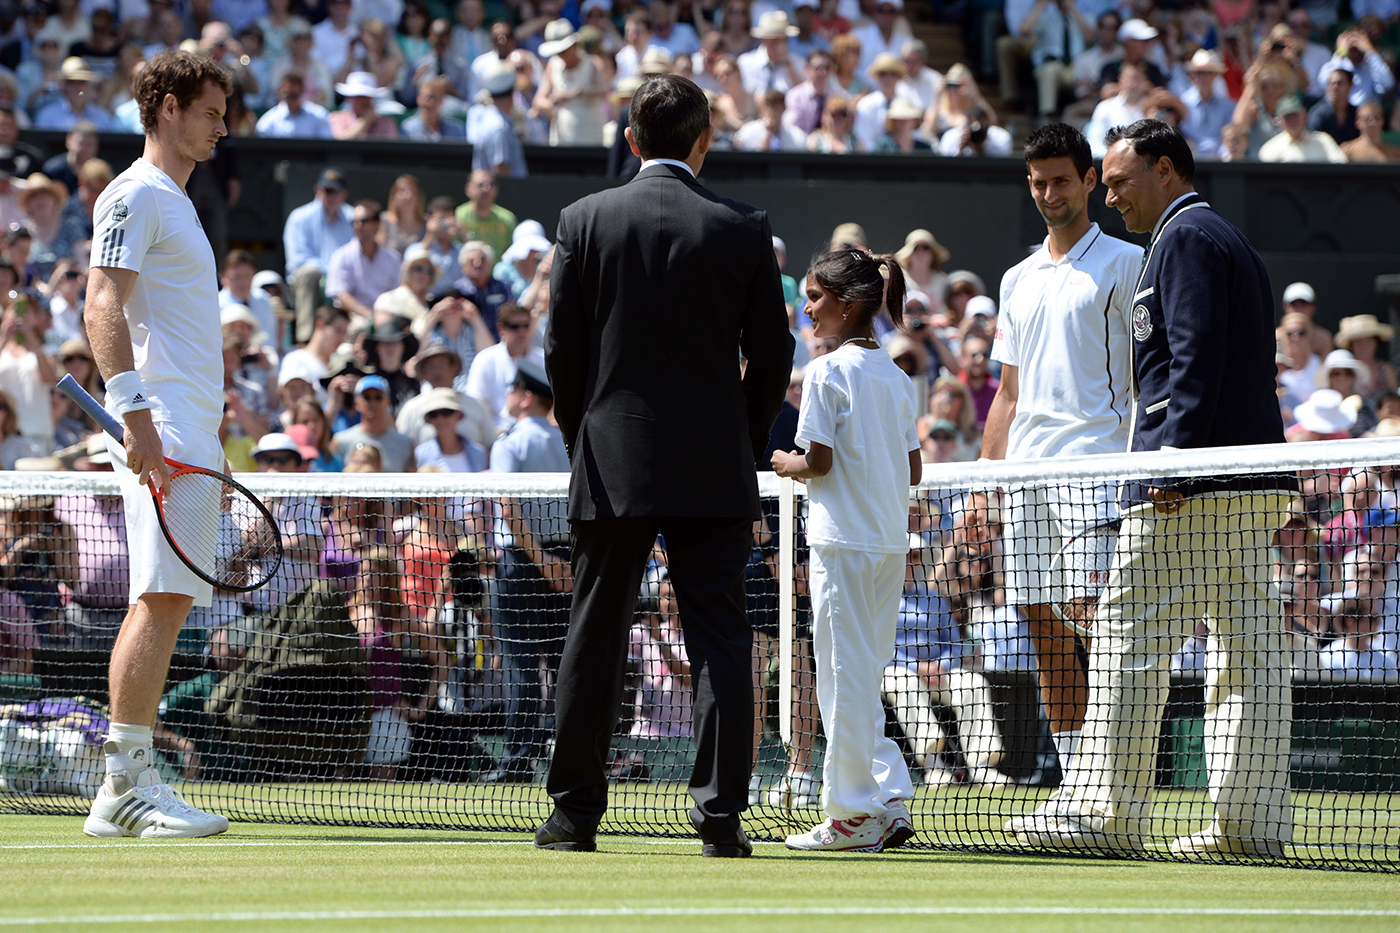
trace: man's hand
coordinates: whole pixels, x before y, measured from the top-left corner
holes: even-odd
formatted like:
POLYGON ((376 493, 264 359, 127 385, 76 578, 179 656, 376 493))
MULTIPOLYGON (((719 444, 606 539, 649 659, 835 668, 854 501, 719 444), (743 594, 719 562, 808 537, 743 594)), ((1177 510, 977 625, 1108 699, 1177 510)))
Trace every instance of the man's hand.
POLYGON ((140 477, 140 482, 155 489, 161 489, 170 476, 170 470, 165 460, 163 446, 149 410, 129 411, 125 416, 125 436, 124 445, 127 452, 127 466, 140 477))
POLYGON ((1186 497, 1178 491, 1151 486, 1148 490, 1148 499, 1152 501, 1157 512, 1163 514, 1171 514, 1179 510, 1186 497))

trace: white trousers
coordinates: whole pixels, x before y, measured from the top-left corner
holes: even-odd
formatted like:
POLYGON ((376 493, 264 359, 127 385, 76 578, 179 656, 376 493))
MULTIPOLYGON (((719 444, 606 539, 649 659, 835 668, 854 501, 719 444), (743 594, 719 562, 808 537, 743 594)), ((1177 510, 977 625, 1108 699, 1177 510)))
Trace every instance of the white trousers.
POLYGON ((923 679, 906 667, 891 665, 884 669, 882 689, 914 751, 918 765, 928 768, 945 733, 932 708, 935 703, 951 709, 956 720, 959 739, 968 767, 974 769, 987 767, 1005 747, 996 722, 986 679, 981 673, 959 668, 944 674, 942 688, 931 690, 923 679))
POLYGON ((888 800, 913 798, 913 784, 898 744, 885 736, 885 718, 881 698, 881 674, 893 655, 898 609, 907 555, 876 553, 812 544, 809 570, 813 602, 813 643, 817 674, 817 698, 826 738, 822 798, 824 812, 833 819, 884 815, 888 800))
POLYGON ((1205 748, 1215 815, 1211 828, 1218 835, 1290 843, 1293 829, 1288 774, 1292 714, 1288 652, 1279 601, 1270 591, 1270 541, 1284 522, 1291 497, 1281 493, 1236 493, 1193 496, 1174 514, 1161 514, 1149 505, 1126 512, 1107 588, 1098 603, 1090 661, 1090 695, 1084 731, 1062 796, 1071 796, 1083 811, 1104 818, 1106 831, 1140 835, 1150 814, 1159 727, 1167 693, 1170 660, 1203 617, 1210 627, 1206 661, 1205 748))

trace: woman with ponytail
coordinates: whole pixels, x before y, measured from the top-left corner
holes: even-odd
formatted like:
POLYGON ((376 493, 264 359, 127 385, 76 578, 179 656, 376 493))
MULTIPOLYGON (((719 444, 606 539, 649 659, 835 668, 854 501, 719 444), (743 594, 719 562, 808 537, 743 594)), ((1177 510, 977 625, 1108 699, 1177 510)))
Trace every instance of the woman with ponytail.
POLYGON ((902 327, 905 286, 903 272, 893 256, 875 256, 863 250, 843 248, 822 255, 807 274, 808 311, 816 338, 836 337, 839 348, 812 361, 805 372, 797 438, 808 453, 775 451, 771 461, 777 475, 807 480, 810 508, 808 525, 818 701, 827 742, 823 776, 825 821, 806 833, 786 837, 788 847, 805 850, 879 851, 904 844, 914 833, 905 801, 913 797, 912 781, 898 745, 885 736, 881 689, 882 670, 893 652, 908 549, 909 487, 920 482, 921 466, 914 399, 909 380, 875 339, 875 318, 884 308, 895 326, 902 327))

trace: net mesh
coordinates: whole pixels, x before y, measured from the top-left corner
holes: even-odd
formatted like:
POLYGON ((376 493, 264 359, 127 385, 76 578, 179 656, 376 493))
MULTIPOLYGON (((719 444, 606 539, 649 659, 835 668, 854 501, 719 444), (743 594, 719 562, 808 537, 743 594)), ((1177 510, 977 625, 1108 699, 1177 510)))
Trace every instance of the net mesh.
MULTIPOLYGON (((1085 851, 1148 858, 1262 858, 1279 864, 1392 871, 1400 866, 1400 572, 1400 444, 1376 440, 1014 463, 930 465, 914 497, 895 655, 880 677, 887 726, 915 780, 913 846, 1006 852, 1059 849, 1057 808, 1067 799, 1098 807, 1085 851), (1302 494, 1276 502, 1249 491, 1198 497, 1164 524, 1104 512, 1120 483, 1155 477, 1246 477, 1268 472, 1298 475, 1302 494), (1251 845, 1172 851, 1172 840, 1213 827, 1251 845), (1134 574, 1113 562, 1130 550, 1140 558, 1134 574), (1064 733, 1085 718, 1077 749, 1064 733), (1115 680, 1118 694, 1083 685, 1115 680)), ((212 607, 194 609, 176 650, 155 736, 162 771, 195 805, 240 820, 530 831, 551 812, 543 782, 552 731, 552 689, 570 601, 565 475, 268 474, 242 477, 279 520, 287 553, 271 584, 252 593, 217 593, 212 607)), ((121 504, 110 474, 3 474, 5 550, 0 559, 0 811, 81 814, 102 777, 107 657, 125 611, 127 560, 121 504)), ((805 500, 796 486, 790 619, 780 612, 781 483, 767 474, 746 585, 755 638, 756 775, 745 825, 754 838, 778 839, 819 822, 825 741, 816 704, 805 500), (787 672, 778 632, 795 626, 787 672)), ((693 837, 686 786, 691 765, 689 671, 675 601, 658 544, 639 596, 610 773, 614 785, 602 833, 693 837)))

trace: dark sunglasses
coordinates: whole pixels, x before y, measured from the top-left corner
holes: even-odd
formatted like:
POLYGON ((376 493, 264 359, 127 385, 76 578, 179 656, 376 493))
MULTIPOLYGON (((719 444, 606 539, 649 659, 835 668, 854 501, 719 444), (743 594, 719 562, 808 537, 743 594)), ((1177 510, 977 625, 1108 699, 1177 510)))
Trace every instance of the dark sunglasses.
POLYGON ((499 323, 498 326, 503 329, 514 331, 520 331, 528 329, 531 326, 529 322, 519 322, 517 323, 499 323))
POLYGON ((291 465, 296 464, 300 462, 300 458, 290 453, 279 453, 275 454, 258 454, 255 459, 261 464, 280 466, 291 465))

